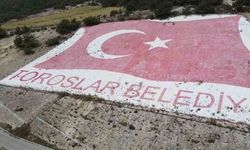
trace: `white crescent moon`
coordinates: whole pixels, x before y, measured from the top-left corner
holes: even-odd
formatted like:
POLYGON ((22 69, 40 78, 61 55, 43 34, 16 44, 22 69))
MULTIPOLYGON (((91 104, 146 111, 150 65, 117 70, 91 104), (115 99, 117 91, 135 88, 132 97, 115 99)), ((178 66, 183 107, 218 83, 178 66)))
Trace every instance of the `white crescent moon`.
POLYGON ((141 31, 137 30, 129 30, 125 29, 123 30, 119 30, 111 32, 110 32, 99 37, 92 41, 87 47, 87 51, 90 56, 101 59, 112 59, 124 57, 130 56, 128 55, 112 55, 104 53, 101 48, 104 43, 108 40, 114 37, 122 34, 135 33, 144 34, 145 36, 145 33, 141 31))

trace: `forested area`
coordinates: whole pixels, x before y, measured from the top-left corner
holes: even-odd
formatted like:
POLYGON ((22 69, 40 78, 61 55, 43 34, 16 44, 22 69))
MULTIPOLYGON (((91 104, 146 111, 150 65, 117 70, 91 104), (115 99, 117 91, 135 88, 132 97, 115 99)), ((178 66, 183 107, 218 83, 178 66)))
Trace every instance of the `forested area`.
POLYGON ((54 9, 61 8, 65 8, 63 7, 69 5, 73 6, 86 1, 87 0, 0 0, 0 22, 4 22, 10 19, 16 19, 24 17, 28 15, 38 13, 42 11, 47 8, 56 8, 54 9))
POLYGON ((250 11, 249 6, 250 8, 250 0, 236 0, 233 4, 233 6, 227 5, 228 4, 223 4, 223 0, 164 0, 113 0, 100 0, 103 6, 121 6, 125 7, 127 11, 143 10, 148 9, 152 10, 155 14, 157 18, 163 18, 175 15, 177 15, 176 13, 172 11, 174 7, 183 6, 184 8, 182 15, 197 14, 203 14, 224 13, 234 13, 239 12, 250 11))
MULTIPOLYGON (((152 10, 155 14, 157 18, 163 18, 171 16, 176 15, 175 12, 171 11, 174 7, 181 6, 185 6, 182 14, 186 15, 191 14, 203 14, 222 13, 241 12, 246 11, 250 11, 249 6, 250 8, 250 0, 236 0, 232 6, 223 4, 223 0, 96 0, 93 2, 101 3, 104 7, 113 6, 121 6, 125 8, 129 12, 137 10, 143 10, 148 9, 152 10)), ((68 5, 74 6, 78 4, 83 3, 88 0, 0 0, 0 23, 12 19, 17 18, 22 18, 28 15, 40 12, 47 8, 63 8, 68 5)))

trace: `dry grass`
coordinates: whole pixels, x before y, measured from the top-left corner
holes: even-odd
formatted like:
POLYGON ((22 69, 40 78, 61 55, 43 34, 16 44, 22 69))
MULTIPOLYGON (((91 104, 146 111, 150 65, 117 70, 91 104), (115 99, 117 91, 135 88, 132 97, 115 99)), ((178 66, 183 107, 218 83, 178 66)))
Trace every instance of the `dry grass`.
POLYGON ((2 28, 7 29, 13 29, 17 27, 18 26, 40 27, 41 26, 48 26, 56 24, 62 20, 63 19, 71 19, 76 18, 77 20, 81 20, 86 17, 90 16, 103 15, 109 15, 112 10, 117 10, 121 8, 115 7, 109 7, 105 8, 98 6, 82 6, 84 7, 75 8, 68 10, 64 10, 58 13, 54 13, 44 16, 38 16, 10 22, 8 22, 2 25, 2 28))

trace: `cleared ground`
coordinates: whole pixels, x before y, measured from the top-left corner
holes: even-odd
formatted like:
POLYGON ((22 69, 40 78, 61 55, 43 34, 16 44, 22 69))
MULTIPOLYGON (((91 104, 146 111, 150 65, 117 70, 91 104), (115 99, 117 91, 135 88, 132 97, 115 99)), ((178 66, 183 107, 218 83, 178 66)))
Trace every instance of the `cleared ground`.
POLYGON ((2 28, 7 29, 13 29, 17 27, 18 26, 39 27, 42 26, 48 26, 56 24, 62 20, 63 19, 72 19, 74 18, 78 20, 82 20, 82 19, 90 16, 105 15, 109 15, 112 10, 118 10, 121 8, 115 7, 106 7, 104 8, 100 6, 82 6, 84 7, 73 8, 68 10, 56 11, 53 13, 48 14, 50 15, 43 16, 37 15, 39 16, 35 16, 21 20, 14 21, 10 22, 8 22, 2 25, 2 28))

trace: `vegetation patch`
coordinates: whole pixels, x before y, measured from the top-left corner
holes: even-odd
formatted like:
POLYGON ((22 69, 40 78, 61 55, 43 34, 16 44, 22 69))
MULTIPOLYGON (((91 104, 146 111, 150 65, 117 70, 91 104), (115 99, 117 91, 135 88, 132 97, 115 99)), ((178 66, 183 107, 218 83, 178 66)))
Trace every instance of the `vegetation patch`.
MULTIPOLYGON (((39 42, 38 41, 31 33, 29 28, 25 29, 25 33, 22 29, 24 29, 23 27, 20 32, 20 33, 22 32, 23 34, 17 34, 16 39, 15 37, 14 43, 16 47, 21 49, 25 54, 32 54, 34 53, 33 49, 39 46, 39 42), (27 33, 26 31, 27 29, 27 33)), ((16 31, 18 30, 19 31, 17 28, 16 31)))
POLYGON ((56 31, 61 34, 67 34, 78 29, 80 27, 81 23, 78 21, 75 20, 77 19, 74 19, 70 21, 66 19, 62 20, 57 26, 56 31))
POLYGON ((54 46, 60 44, 61 37, 60 36, 56 36, 58 37, 48 39, 46 42, 45 42, 48 47, 54 46))
POLYGON ((101 23, 100 18, 101 17, 96 16, 94 17, 88 17, 84 19, 83 18, 84 25, 89 26, 91 26, 96 25, 101 23))
POLYGON ((31 29, 26 26, 20 27, 18 26, 15 30, 15 34, 20 35, 31 32, 31 29))
POLYGON ((109 15, 112 10, 118 10, 121 8, 119 7, 104 7, 106 8, 99 6, 84 6, 82 7, 74 8, 67 10, 62 10, 62 11, 58 13, 54 13, 44 16, 35 16, 31 18, 28 18, 20 20, 3 23, 2 26, 3 29, 14 29, 18 26, 36 27, 49 26, 51 26, 60 23, 61 20, 66 19, 70 20, 74 17, 77 21, 81 21, 85 18, 91 16, 105 15, 109 15))

